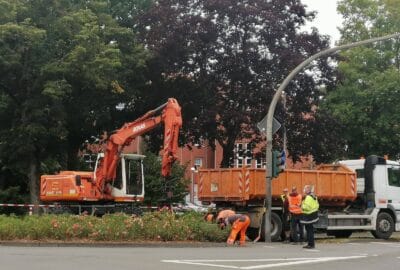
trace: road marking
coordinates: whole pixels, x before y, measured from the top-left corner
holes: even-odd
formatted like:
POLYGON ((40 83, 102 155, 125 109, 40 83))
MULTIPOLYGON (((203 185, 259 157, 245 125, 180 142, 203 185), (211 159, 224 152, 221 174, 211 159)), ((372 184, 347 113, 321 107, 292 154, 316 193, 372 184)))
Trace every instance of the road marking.
MULTIPOLYGON (((303 258, 299 257, 301 258, 284 258, 266 259, 214 259, 216 260, 208 259, 203 259, 185 260, 181 260, 181 261, 200 262, 258 262, 277 261, 283 261, 302 260, 307 260, 311 258, 303 258)), ((172 260, 175 261, 180 261, 178 260, 172 260)))
POLYGON ((367 256, 351 256, 347 257, 339 257, 311 258, 308 260, 301 261, 289 262, 280 263, 254 266, 244 267, 238 268, 241 269, 249 270, 254 269, 259 269, 272 268, 286 266, 297 265, 306 264, 319 263, 333 261, 347 260, 354 259, 364 258, 367 256))
POLYGON ((172 263, 181 264, 198 265, 206 266, 217 267, 224 268, 239 269, 239 267, 238 266, 222 265, 207 263, 200 263, 192 262, 189 260, 162 260, 162 262, 172 263))
POLYGON ((270 246, 262 246, 265 248, 274 248, 276 247, 270 246))
POLYGON ((393 243, 381 242, 369 242, 372 244, 376 244, 383 245, 389 247, 391 247, 400 248, 400 244, 393 243))
POLYGON ((208 259, 200 260, 162 260, 162 262, 180 264, 199 265, 211 267, 238 269, 248 270, 257 269, 261 269, 281 267, 286 266, 306 264, 319 263, 327 262, 332 261, 338 261, 345 260, 358 259, 368 257, 366 256, 350 256, 346 257, 334 257, 300 258, 293 258, 271 259, 234 259, 230 260, 226 259, 216 260, 206 260, 208 259), (223 263, 228 262, 232 263, 239 262, 245 263, 258 262, 270 262, 269 264, 265 264, 249 266, 241 266, 218 264, 219 263, 223 263))

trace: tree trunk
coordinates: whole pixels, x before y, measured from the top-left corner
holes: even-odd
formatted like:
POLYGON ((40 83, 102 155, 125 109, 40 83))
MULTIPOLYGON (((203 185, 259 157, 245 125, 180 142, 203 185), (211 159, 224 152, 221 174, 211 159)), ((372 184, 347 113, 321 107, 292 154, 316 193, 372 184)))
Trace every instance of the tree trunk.
POLYGON ((220 165, 222 169, 223 168, 228 168, 230 164, 229 165, 230 158, 233 158, 233 152, 235 144, 235 140, 231 140, 227 139, 229 140, 224 144, 221 144, 223 151, 223 157, 220 165))
MULTIPOLYGON (((38 189, 39 183, 38 166, 36 161, 36 157, 32 157, 29 164, 28 171, 29 186, 30 196, 30 202, 33 204, 39 204, 39 187, 38 189)), ((33 209, 35 213, 38 212, 38 208, 33 209)))

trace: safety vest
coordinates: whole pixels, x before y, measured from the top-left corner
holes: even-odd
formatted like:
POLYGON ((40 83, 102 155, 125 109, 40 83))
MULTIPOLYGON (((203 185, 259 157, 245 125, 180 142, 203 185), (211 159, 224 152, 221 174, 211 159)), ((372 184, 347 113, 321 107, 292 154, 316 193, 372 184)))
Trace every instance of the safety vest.
POLYGON ((301 205, 302 201, 302 197, 299 193, 297 196, 293 196, 289 195, 288 197, 289 205, 289 212, 295 214, 301 214, 302 212, 301 205))
POLYGON ((286 195, 285 194, 281 194, 280 196, 283 203, 285 201, 286 197, 286 195))
POLYGON ((315 212, 318 211, 319 207, 319 205, 318 200, 316 196, 308 195, 307 195, 301 206, 303 213, 307 215, 315 212))

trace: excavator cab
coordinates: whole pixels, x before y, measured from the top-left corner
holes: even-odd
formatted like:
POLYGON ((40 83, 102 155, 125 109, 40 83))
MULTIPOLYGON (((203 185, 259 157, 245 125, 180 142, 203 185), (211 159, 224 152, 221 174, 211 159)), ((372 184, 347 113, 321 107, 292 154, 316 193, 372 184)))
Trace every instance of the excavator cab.
MULTIPOLYGON (((111 190, 111 194, 116 202, 143 201, 144 197, 144 182, 143 161, 145 157, 144 155, 134 154, 121 154, 119 163, 116 170, 116 177, 114 181, 106 184, 111 190)), ((100 153, 98 157, 95 170, 96 171, 98 165, 104 157, 104 153, 100 153)))

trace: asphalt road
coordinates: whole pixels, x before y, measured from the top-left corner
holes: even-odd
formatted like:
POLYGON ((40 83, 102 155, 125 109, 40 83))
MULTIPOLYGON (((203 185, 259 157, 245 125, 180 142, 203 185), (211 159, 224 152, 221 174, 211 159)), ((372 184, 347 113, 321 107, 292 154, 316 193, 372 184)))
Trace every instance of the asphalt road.
POLYGON ((19 246, 5 245, 0 245, 0 270, 19 270, 23 269, 36 270, 50 269, 59 270, 109 270, 136 269, 140 270, 153 269, 167 270, 172 269, 180 270, 203 269, 294 269, 298 270, 314 268, 327 270, 364 269, 362 270, 382 269, 387 270, 400 268, 400 241, 396 239, 389 241, 376 240, 372 238, 352 238, 348 240, 337 241, 329 240, 318 240, 316 250, 305 250, 299 245, 293 245, 278 243, 250 243, 245 247, 226 247, 222 245, 208 245, 201 247, 194 247, 177 245, 144 247, 132 246, 97 247, 89 246, 37 246, 23 245, 19 246))

